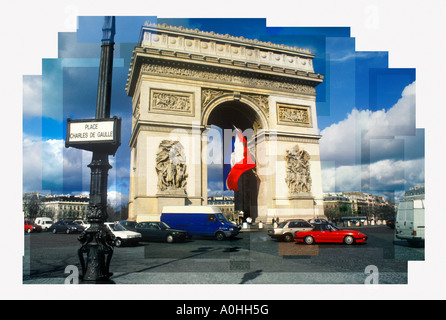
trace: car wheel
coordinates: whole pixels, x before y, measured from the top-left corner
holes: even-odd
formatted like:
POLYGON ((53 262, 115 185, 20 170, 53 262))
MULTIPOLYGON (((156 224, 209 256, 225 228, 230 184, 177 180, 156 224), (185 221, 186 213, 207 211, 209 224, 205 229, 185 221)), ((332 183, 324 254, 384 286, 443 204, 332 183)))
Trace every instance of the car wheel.
POLYGON ((346 236, 344 239, 344 243, 348 245, 350 245, 354 243, 354 238, 351 236, 346 236))
POLYGON ((293 237, 292 234, 288 233, 284 235, 284 241, 289 242, 293 241, 293 237))
POLYGON ((314 242, 314 238, 311 236, 307 236, 304 238, 304 242, 308 245, 312 245, 314 242))
POLYGON ((120 238, 116 238, 114 242, 115 242, 115 246, 117 247, 121 247, 122 245, 122 240, 120 238))
POLYGON ((216 239, 219 241, 221 241, 225 239, 225 236, 223 232, 217 232, 216 235, 216 239))
POLYGON ((27 230, 27 233, 31 233, 32 231, 31 227, 30 229, 29 227, 27 230))
POLYGON ((56 234, 57 232, 56 228, 55 227, 52 231, 53 234, 56 234))
POLYGON ((66 232, 66 234, 70 234, 70 229, 67 229, 66 232))
POLYGON ((174 242, 174 238, 173 235, 169 234, 168 234, 166 238, 166 242, 168 243, 172 243, 174 242))

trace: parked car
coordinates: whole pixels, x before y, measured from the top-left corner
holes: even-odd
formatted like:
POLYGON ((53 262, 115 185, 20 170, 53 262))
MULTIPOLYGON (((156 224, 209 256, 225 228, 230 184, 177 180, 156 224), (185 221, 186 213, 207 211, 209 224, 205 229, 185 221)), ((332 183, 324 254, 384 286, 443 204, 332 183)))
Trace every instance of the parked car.
POLYGON ((141 233, 143 241, 165 241, 171 243, 177 241, 184 241, 188 236, 188 232, 183 230, 171 229, 166 223, 162 222, 140 222, 135 226, 137 232, 141 233))
POLYGON ((52 231, 55 235, 55 233, 60 233, 60 232, 68 234, 71 233, 78 233, 84 231, 84 227, 74 223, 72 220, 61 220, 51 225, 51 226, 48 231, 52 231))
POLYGON ((162 211, 161 217, 161 221, 165 223, 173 228, 183 230, 188 232, 190 236, 207 236, 214 237, 220 241, 225 239, 234 237, 239 234, 241 227, 229 222, 218 207, 214 206, 165 206, 162 211))
POLYGON ((301 231, 308 231, 313 229, 313 226, 308 222, 302 219, 295 219, 291 220, 287 220, 282 222, 275 228, 268 230, 268 234, 271 238, 279 240, 283 240, 289 242, 293 241, 295 233, 301 231))
POLYGON ((138 222, 132 221, 122 220, 114 222, 122 226, 126 229, 132 231, 136 231, 135 227, 137 223, 138 222))
POLYGON ((394 216, 393 218, 391 218, 386 221, 386 225, 392 229, 396 228, 395 227, 395 223, 396 219, 394 216))
POLYGON ((53 220, 51 218, 47 217, 37 217, 34 222, 35 224, 40 226, 41 227, 43 231, 48 231, 48 230, 51 226, 53 224, 53 220))
POLYGON ((314 225, 319 224, 329 224, 335 226, 336 226, 336 224, 332 222, 325 220, 327 219, 313 218, 315 219, 311 219, 307 221, 314 226, 314 225))
POLYGON ((309 245, 316 243, 325 243, 329 242, 334 243, 344 243, 349 245, 355 243, 361 243, 366 242, 367 236, 359 231, 353 230, 343 230, 329 224, 316 224, 311 231, 296 232, 294 239, 297 242, 301 242, 305 243, 309 245))
POLYGON ((124 245, 135 244, 137 244, 142 238, 141 234, 140 233, 125 229, 122 225, 116 223, 110 222, 105 222, 104 224, 110 231, 114 236, 114 238, 115 236, 114 243, 116 247, 120 247, 124 245))
POLYGON ((90 223, 89 225, 86 221, 79 219, 78 220, 74 220, 73 223, 77 224, 83 227, 85 228, 83 229, 88 229, 90 227, 90 223))
POLYGON ((35 232, 41 232, 42 230, 42 228, 40 226, 33 223, 29 220, 24 220, 24 231, 28 233, 35 232))

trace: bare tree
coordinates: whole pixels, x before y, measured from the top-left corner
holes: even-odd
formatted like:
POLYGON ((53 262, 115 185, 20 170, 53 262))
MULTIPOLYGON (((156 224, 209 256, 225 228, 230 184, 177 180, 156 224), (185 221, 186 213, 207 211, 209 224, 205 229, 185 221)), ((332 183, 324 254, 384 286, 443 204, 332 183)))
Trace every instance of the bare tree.
POLYGON ((45 208, 44 204, 36 197, 32 196, 33 197, 28 197, 23 199, 23 209, 25 217, 33 221, 34 221, 36 217, 40 216, 42 212, 44 212, 45 208))

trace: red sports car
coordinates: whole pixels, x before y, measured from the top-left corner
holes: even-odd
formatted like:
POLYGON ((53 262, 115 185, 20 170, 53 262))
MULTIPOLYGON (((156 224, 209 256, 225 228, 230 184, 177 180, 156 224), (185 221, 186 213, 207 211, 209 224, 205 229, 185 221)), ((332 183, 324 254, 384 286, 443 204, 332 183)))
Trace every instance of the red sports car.
POLYGON ((336 243, 344 243, 349 245, 355 243, 361 243, 367 241, 367 236, 359 231, 353 230, 342 230, 334 226, 327 224, 318 224, 320 225, 315 225, 313 229, 309 231, 296 232, 294 239, 297 242, 302 242, 308 244, 333 242, 336 243))

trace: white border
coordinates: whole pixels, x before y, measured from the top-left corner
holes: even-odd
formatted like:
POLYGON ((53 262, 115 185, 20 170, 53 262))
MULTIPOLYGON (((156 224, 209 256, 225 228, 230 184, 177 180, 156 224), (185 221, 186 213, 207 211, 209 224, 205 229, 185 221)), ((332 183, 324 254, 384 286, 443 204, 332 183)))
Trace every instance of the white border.
POLYGON ((1 12, 0 27, 2 37, 1 64, 1 103, 4 113, 5 124, 1 126, 2 148, 2 169, 8 173, 2 184, 2 203, 7 205, 2 215, 15 223, 9 226, 1 245, 2 260, 0 273, 1 281, 1 299, 96 299, 100 298, 163 299, 184 299, 187 292, 188 298, 201 299, 299 299, 303 297, 297 293, 306 292, 305 296, 320 299, 342 298, 338 291, 353 290, 348 299, 444 299, 446 257, 441 236, 444 232, 443 221, 445 213, 444 207, 440 205, 444 188, 440 183, 445 175, 440 166, 446 104, 444 75, 446 67, 444 55, 446 43, 443 33, 446 28, 444 16, 446 2, 433 0, 420 1, 412 0, 381 0, 371 1, 343 0, 332 1, 322 0, 303 1, 299 0, 281 0, 277 5, 269 1, 246 1, 232 0, 203 2, 199 0, 177 1, 122 1, 117 4, 109 2, 58 0, 24 1, 18 0, 4 5, 1 12), (428 240, 426 246, 425 262, 409 262, 409 285, 352 286, 323 285, 219 285, 217 289, 210 285, 191 285, 173 290, 172 286, 157 285, 145 286, 98 286, 90 287, 46 285, 22 285, 23 234, 15 234, 15 227, 22 224, 21 216, 15 214, 21 211, 22 97, 22 75, 41 75, 42 58, 57 58, 58 32, 71 32, 76 30, 76 17, 85 15, 146 15, 162 17, 184 17, 267 18, 268 26, 333 26, 351 27, 351 36, 356 38, 356 51, 389 51, 389 68, 416 68, 417 92, 417 127, 426 129, 426 185, 428 240))

